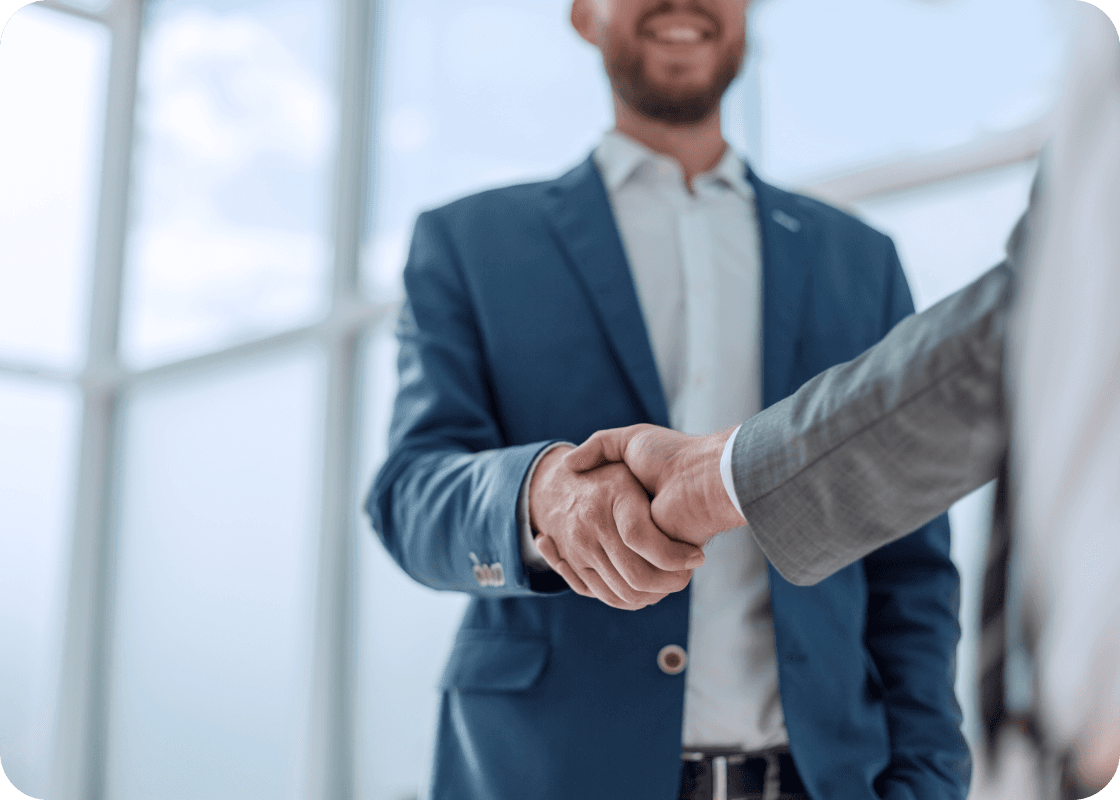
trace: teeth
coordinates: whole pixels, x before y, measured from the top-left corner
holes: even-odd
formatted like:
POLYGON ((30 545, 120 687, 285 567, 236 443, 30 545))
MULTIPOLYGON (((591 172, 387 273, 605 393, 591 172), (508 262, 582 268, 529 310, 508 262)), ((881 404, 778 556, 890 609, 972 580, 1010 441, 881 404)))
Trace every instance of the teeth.
POLYGON ((700 33, 697 29, 689 27, 674 27, 661 31, 656 38, 665 42, 677 44, 698 42, 702 38, 700 33))

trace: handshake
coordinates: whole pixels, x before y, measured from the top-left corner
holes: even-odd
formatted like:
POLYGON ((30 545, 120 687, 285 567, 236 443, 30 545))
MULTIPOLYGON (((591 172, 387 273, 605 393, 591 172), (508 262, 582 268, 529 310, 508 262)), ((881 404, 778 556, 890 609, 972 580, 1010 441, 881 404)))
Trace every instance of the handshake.
POLYGON ((646 424, 597 432, 576 449, 563 445, 547 453, 538 465, 530 483, 529 500, 530 521, 538 549, 551 568, 565 580, 573 591, 625 610, 638 610, 684 588, 704 559, 703 546, 717 533, 746 524, 725 490, 720 473, 720 459, 731 429, 707 436, 693 436, 646 424))

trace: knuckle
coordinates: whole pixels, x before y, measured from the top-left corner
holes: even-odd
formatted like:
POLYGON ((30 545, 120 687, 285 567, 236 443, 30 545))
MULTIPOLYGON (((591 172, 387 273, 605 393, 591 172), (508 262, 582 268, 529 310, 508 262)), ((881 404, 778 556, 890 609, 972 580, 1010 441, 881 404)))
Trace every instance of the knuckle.
POLYGON ((658 587, 655 580, 650 579, 649 575, 639 571, 633 571, 626 579, 629 586, 634 592, 643 593, 656 590, 658 587))
POLYGON ((651 565, 640 563, 635 559, 628 563, 628 573, 625 577, 630 586, 639 591, 646 592, 655 591, 661 588, 659 571, 651 565))
POLYGON ((570 538, 570 545, 572 552, 579 555, 581 559, 581 563, 586 563, 588 559, 588 555, 592 550, 598 538, 593 534, 593 529, 586 525, 578 525, 572 530, 570 538))
POLYGON ((618 520, 618 529, 620 537, 624 543, 632 548, 643 543, 646 537, 644 535, 645 531, 639 520, 632 515, 626 514, 622 514, 618 520))
POLYGON ((581 524, 579 527, 583 533, 589 533, 594 530, 598 530, 602 528, 608 518, 601 497, 597 495, 593 501, 583 508, 580 517, 581 524))

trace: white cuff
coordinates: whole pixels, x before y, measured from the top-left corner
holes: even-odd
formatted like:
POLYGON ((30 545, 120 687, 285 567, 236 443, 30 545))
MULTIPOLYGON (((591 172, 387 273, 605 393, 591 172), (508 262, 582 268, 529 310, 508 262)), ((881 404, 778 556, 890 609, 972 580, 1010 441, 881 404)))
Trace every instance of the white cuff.
POLYGON ((529 494, 531 482, 538 465, 545 455, 558 447, 563 446, 576 447, 572 444, 567 442, 556 442, 544 448, 533 460, 525 476, 520 492, 518 502, 518 515, 521 538, 521 555, 526 568, 535 572, 549 572, 551 568, 539 550, 535 543, 530 521, 529 500, 529 494))
POLYGON ((732 453, 737 436, 741 428, 741 424, 733 431, 725 445, 720 461, 720 472, 724 488, 740 515, 745 517, 735 490, 732 469, 732 453))

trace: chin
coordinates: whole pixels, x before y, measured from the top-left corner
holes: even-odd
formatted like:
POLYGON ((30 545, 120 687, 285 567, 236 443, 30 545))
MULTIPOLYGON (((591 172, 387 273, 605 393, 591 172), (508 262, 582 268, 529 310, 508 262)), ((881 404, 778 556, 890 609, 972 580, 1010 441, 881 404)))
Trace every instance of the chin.
POLYGON ((644 78, 647 84, 666 94, 679 94, 684 96, 707 93, 713 90, 723 79, 721 64, 714 59, 706 59, 699 63, 693 61, 689 63, 673 62, 652 63, 647 60, 643 65, 644 78))
POLYGON ((688 103, 698 98, 709 96, 713 91, 712 82, 658 82, 652 81, 649 85, 659 97, 668 102, 688 103))

